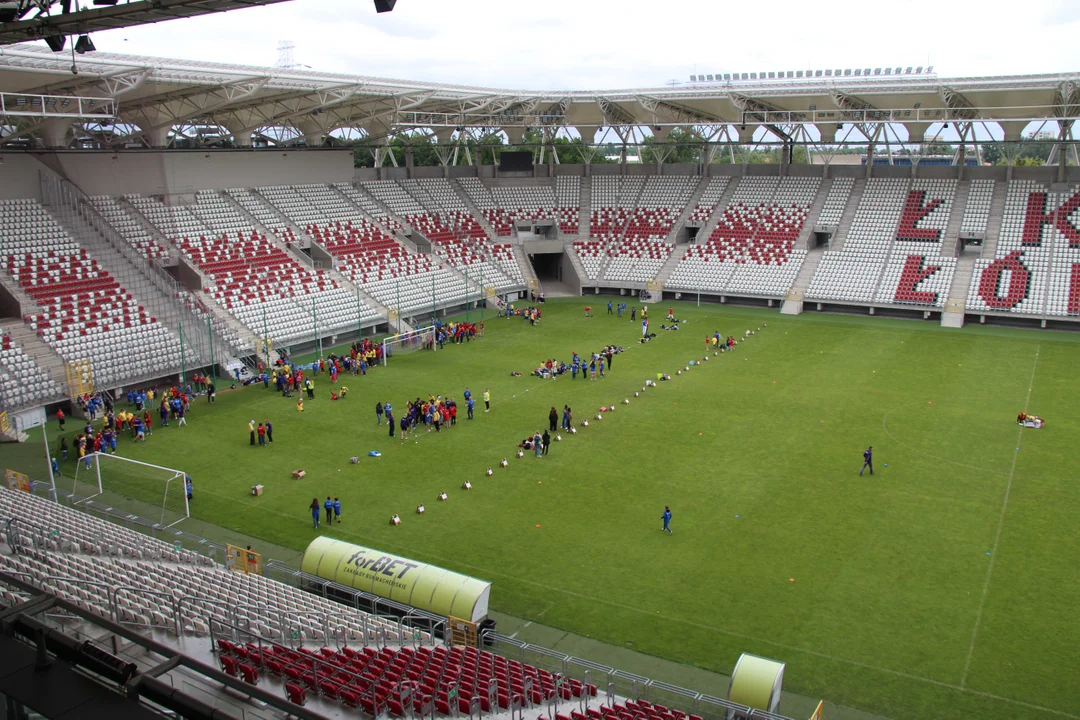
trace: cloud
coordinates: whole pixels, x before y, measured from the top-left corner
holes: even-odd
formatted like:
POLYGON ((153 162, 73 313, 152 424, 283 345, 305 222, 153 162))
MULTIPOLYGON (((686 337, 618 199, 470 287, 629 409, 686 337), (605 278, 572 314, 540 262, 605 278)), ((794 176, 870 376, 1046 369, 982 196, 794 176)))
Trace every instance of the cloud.
POLYGON ((775 0, 767 5, 719 3, 714 0, 686 0, 657 9, 656 0, 550 0, 534 3, 487 0, 399 0, 393 13, 376 14, 371 0, 294 0, 270 6, 95 34, 95 44, 103 51, 263 66, 275 65, 279 41, 292 41, 295 62, 318 70, 419 81, 530 90, 574 90, 655 87, 699 73, 869 67, 934 65, 940 76, 1004 75, 1078 70, 1072 41, 1080 30, 1080 11, 1075 3, 1058 0, 1028 0, 1022 14, 1001 0, 949 3, 921 0, 868 7, 867 11, 835 10, 801 0, 775 0), (1030 42, 1038 42, 1039 53, 1019 51, 1030 42), (1002 52, 1002 44, 1015 43, 1018 52, 1002 52))

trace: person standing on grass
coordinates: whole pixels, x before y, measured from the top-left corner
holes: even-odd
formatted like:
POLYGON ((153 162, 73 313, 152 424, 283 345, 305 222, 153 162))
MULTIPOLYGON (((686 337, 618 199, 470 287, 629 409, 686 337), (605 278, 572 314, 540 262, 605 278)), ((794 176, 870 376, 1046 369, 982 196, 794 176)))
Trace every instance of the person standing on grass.
POLYGON ((256 443, 256 425, 254 419, 249 422, 249 433, 250 437, 249 444, 253 447, 256 443))
POLYGON ((377 417, 377 424, 380 425, 382 424, 384 408, 381 401, 377 401, 375 406, 375 410, 377 417))
POLYGON ((340 525, 341 521, 341 509, 342 505, 339 498, 335 497, 333 502, 333 506, 334 514, 336 520, 340 525))
POLYGON ((535 457, 538 459, 542 456, 542 438, 540 430, 536 430, 534 434, 533 441, 533 445, 535 453, 535 457))
POLYGON ((589 364, 590 376, 590 380, 596 380, 596 372, 597 368, 595 359, 592 359, 589 364))
MULTIPOLYGON (((159 414, 161 422, 161 426, 168 426, 169 410, 168 402, 163 399, 159 407, 159 414)), ((120 426, 118 429, 122 429, 122 420, 120 426)))
POLYGON ((387 423, 389 427, 389 437, 393 438, 395 435, 395 424, 391 409, 387 408, 385 413, 386 415, 387 423))
POLYGON ((485 404, 485 412, 490 412, 490 393, 488 388, 485 388, 483 395, 483 397, 485 404))
POLYGON ((669 506, 665 505, 665 508, 661 518, 663 521, 663 530, 669 534, 673 534, 670 527, 670 523, 672 516, 669 506))
POLYGON ((558 412, 554 406, 552 406, 549 413, 549 428, 551 432, 556 432, 559 419, 559 415, 558 412))
POLYGON ((648 332, 648 320, 643 318, 642 323, 642 336, 647 338, 648 332))
POLYGON ((599 377, 604 379, 605 375, 605 360, 601 354, 598 367, 599 371, 599 377))
POLYGON ((266 446, 266 431, 265 427, 263 423, 259 423, 257 427, 257 431, 258 441, 259 446, 266 446))
POLYGON ((551 440, 551 436, 548 431, 545 431, 542 436, 542 454, 547 456, 551 440))
POLYGON ((613 351, 610 345, 603 354, 606 358, 607 368, 609 372, 612 366, 613 351))
POLYGON ((177 413, 178 421, 177 427, 183 426, 187 426, 186 413, 186 409, 184 405, 180 404, 177 409, 177 413))
POLYGON ((319 528, 320 520, 320 505, 317 497, 314 497, 309 507, 312 517, 315 530, 319 528))
POLYGON ((326 500, 323 504, 324 509, 326 514, 326 521, 328 524, 332 524, 333 502, 330 496, 327 496, 326 500))
POLYGON ((636 320, 636 306, 631 307, 631 320, 634 321, 636 320))
POLYGON ((56 417, 58 421, 60 430, 63 431, 65 426, 65 415, 62 408, 58 408, 56 412, 56 417))
POLYGON ((186 496, 189 503, 193 500, 193 482, 190 476, 185 476, 185 486, 186 496))
POLYGON ((67 460, 68 450, 68 444, 65 436, 61 436, 60 449, 61 459, 65 461, 67 460))
POLYGON ((865 469, 869 468, 870 472, 870 476, 874 474, 873 470, 872 459, 872 446, 870 446, 863 452, 864 463, 860 471, 859 475, 862 476, 865 469))
POLYGON ((207 386, 207 392, 208 402, 212 404, 216 402, 216 388, 215 384, 211 382, 207 386))
POLYGON ((467 418, 470 420, 474 419, 474 412, 475 402, 474 398, 470 395, 467 399, 467 418))
POLYGON ((562 428, 568 431, 570 428, 570 410, 568 405, 564 405, 562 416, 562 428))
POLYGON ((614 314, 613 311, 613 304, 610 300, 607 305, 607 314, 610 315, 614 314))

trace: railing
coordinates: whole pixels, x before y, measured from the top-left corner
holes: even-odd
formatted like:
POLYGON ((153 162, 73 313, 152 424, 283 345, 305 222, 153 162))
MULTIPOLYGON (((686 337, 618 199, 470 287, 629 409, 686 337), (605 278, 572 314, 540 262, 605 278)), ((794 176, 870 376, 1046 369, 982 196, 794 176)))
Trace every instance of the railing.
MULTIPOLYGON (((712 720, 725 720, 729 718, 739 718, 745 720, 791 720, 784 716, 760 710, 677 686, 619 670, 501 635, 492 630, 486 630, 480 634, 480 646, 501 656, 535 666, 598 687, 598 697, 603 697, 600 703, 611 706, 621 698, 632 700, 644 700, 712 720)), ((547 715, 552 718, 557 713, 560 702, 569 705, 577 704, 583 710, 589 699, 584 695, 579 699, 564 700, 557 691, 553 698, 546 701, 547 715)))
POLYGON ((278 560, 271 560, 263 566, 265 575, 280 582, 300 588, 355 609, 398 624, 400 637, 405 638, 410 635, 414 645, 423 638, 424 633, 430 634, 430 644, 435 646, 437 638, 441 637, 444 644, 449 645, 450 639, 446 618, 413 607, 352 588, 291 568, 278 560))

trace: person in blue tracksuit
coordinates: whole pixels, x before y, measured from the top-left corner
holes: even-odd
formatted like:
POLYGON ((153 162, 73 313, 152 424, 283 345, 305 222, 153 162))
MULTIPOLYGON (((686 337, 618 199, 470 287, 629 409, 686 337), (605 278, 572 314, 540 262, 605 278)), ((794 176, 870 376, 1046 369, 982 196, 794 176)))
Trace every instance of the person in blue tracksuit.
POLYGON ((672 534, 672 531, 670 527, 670 523, 672 515, 671 511, 669 506, 665 506, 665 509, 661 517, 663 521, 663 530, 669 534, 672 534))
POLYGON ((314 529, 318 529, 320 522, 320 505, 317 497, 315 497, 309 507, 313 520, 314 529))
POLYGON ((328 524, 332 524, 332 516, 334 504, 330 496, 327 496, 326 500, 323 505, 326 513, 326 521, 328 524))
POLYGON ((864 452, 863 456, 864 458, 864 463, 860 471, 859 475, 862 476, 863 475, 863 471, 869 468, 871 476, 875 473, 873 472, 872 457, 872 446, 869 446, 864 452))

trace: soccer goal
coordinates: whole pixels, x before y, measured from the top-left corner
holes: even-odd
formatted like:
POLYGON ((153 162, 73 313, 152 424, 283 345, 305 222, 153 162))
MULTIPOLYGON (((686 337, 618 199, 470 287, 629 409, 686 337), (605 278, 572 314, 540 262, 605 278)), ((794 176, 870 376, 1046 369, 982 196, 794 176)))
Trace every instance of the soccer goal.
POLYGON ((92 500, 96 504, 104 504, 170 527, 189 517, 189 508, 185 485, 186 472, 180 470, 154 465, 110 454, 92 453, 79 461, 72 485, 72 502, 76 505, 92 500))
POLYGON ((407 332, 397 334, 386 338, 383 342, 383 354, 382 359, 383 365, 387 364, 389 358, 421 350, 429 350, 434 351, 438 348, 435 341, 436 335, 436 327, 432 325, 407 332))

